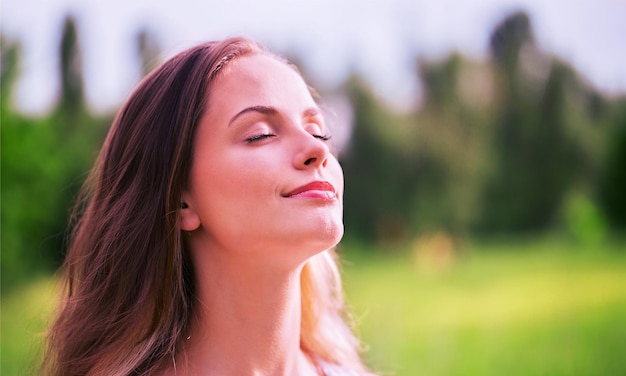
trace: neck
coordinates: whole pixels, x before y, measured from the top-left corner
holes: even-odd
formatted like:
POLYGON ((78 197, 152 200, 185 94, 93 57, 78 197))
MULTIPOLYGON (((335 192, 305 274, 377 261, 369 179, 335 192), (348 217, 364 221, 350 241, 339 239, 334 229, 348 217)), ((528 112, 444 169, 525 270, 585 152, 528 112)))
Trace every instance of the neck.
POLYGON ((300 276, 302 265, 292 268, 277 269, 249 255, 210 251, 202 253, 194 260, 197 284, 197 302, 195 320, 192 325, 184 352, 188 369, 185 374, 203 374, 282 375, 305 374, 312 368, 300 348, 301 299, 300 276))

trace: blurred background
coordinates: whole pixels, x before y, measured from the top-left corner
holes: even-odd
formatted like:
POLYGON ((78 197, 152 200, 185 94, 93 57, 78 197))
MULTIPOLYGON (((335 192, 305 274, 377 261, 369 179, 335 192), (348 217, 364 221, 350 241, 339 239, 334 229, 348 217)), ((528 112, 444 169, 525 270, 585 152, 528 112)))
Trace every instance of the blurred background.
POLYGON ((68 214, 78 190, 90 168, 117 109, 141 77, 166 58, 197 42, 237 35, 252 37, 293 60, 335 113, 334 132, 346 178, 345 205, 346 236, 338 249, 344 261, 345 286, 360 336, 369 348, 365 355, 369 366, 385 375, 626 375, 626 122, 626 3, 620 0, 541 0, 339 1, 154 1, 4 0, 1 5, 1 221, 2 375, 31 374, 39 352, 38 344, 56 300, 55 271, 63 259, 68 214))

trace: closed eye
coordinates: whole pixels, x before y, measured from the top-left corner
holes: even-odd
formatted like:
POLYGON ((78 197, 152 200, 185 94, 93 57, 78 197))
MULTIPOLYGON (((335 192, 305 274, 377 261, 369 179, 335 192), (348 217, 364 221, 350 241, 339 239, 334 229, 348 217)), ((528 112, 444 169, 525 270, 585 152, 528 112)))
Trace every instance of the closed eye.
POLYGON ((277 136, 275 134, 267 133, 266 134, 262 134, 254 135, 245 139, 246 142, 248 143, 252 143, 265 139, 271 138, 277 136))
POLYGON ((329 141, 331 139, 331 135, 314 135, 312 136, 323 141, 329 141))

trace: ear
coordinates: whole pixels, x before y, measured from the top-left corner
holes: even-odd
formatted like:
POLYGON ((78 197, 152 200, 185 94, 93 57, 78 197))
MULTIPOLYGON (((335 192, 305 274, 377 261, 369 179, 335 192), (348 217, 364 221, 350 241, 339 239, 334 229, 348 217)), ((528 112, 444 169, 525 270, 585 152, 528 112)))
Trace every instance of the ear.
POLYGON ((188 192, 183 192, 181 199, 181 207, 179 213, 180 228, 184 231, 194 231, 199 228, 201 223, 200 218, 196 210, 194 205, 188 192))

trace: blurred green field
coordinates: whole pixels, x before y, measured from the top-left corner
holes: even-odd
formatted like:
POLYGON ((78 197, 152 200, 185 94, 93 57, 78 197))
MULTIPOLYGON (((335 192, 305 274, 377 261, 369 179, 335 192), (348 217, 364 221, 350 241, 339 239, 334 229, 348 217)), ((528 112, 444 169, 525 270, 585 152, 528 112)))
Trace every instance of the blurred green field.
POLYGON ((1 321, 1 360, 0 375, 8 376, 17 375, 32 375, 36 374, 33 369, 35 361, 40 353, 39 345, 48 319, 55 306, 56 300, 56 284, 53 278, 40 277, 7 294, 2 294, 1 321))
POLYGON ((455 375, 626 375, 626 254, 616 245, 602 248, 574 247, 562 242, 543 241, 511 244, 496 244, 468 247, 444 264, 419 262, 411 250, 374 258, 361 258, 348 252, 344 269, 347 294, 360 326, 360 335, 370 348, 366 356, 372 368, 386 375, 455 375))
MULTIPOLYGON (((350 246, 343 247, 345 285, 350 303, 359 322, 360 335, 370 348, 366 355, 369 364, 384 375, 508 375, 626 375, 626 253, 618 251, 618 245, 596 249, 572 246, 562 242, 505 243, 465 247, 443 263, 429 263, 427 258, 418 258, 411 249, 365 256, 350 246)), ((32 374, 32 361, 38 354, 38 343, 46 319, 54 304, 54 280, 43 278, 34 281, 2 297, 2 375, 32 374)))

